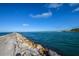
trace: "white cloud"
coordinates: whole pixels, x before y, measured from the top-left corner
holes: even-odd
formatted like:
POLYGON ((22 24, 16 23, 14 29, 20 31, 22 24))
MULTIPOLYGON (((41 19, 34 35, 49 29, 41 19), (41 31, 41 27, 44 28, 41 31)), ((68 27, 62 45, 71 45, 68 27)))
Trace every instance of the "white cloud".
POLYGON ((29 24, 22 24, 22 26, 23 26, 26 27, 24 26, 29 26, 29 24))
POLYGON ((45 6, 48 8, 58 8, 64 4, 61 3, 51 3, 45 6))
POLYGON ((48 17, 52 16, 52 12, 45 12, 47 13, 37 14, 35 15, 31 14, 30 16, 34 18, 39 18, 44 17, 48 17))
POLYGON ((75 9, 71 12, 75 12, 79 11, 79 7, 75 9))
POLYGON ((79 5, 79 3, 69 3, 69 7, 70 5, 71 7, 79 5))
MULTIPOLYGON (((79 3, 69 3, 70 8, 71 7, 78 6, 79 4, 79 3)), ((76 12, 79 11, 79 7, 78 7, 74 9, 73 8, 72 12, 76 12)))

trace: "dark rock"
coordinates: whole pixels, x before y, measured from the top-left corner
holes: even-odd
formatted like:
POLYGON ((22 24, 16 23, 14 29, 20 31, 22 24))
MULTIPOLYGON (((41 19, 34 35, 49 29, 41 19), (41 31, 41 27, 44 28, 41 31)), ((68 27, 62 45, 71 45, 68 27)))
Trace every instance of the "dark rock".
POLYGON ((17 53, 16 56, 21 56, 21 54, 19 53, 17 53))

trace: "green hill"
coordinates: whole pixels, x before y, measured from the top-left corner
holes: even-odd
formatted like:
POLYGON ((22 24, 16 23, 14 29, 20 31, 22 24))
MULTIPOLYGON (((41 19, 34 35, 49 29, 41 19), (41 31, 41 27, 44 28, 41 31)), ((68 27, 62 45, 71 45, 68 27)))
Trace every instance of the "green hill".
POLYGON ((72 28, 74 29, 67 30, 63 30, 63 32, 79 32, 79 28, 72 28))
POLYGON ((79 32, 79 28, 76 28, 74 29, 69 30, 72 32, 79 32))

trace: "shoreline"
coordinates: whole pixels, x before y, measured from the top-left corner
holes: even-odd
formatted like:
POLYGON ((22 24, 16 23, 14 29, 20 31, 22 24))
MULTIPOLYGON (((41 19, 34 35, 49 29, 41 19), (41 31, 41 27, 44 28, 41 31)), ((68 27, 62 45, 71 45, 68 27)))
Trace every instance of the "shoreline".
MULTIPOLYGON (((34 55, 35 54, 35 55, 40 55, 40 56, 51 56, 52 55, 52 56, 59 56, 59 54, 56 53, 56 52, 43 47, 41 44, 36 43, 30 40, 27 37, 25 37, 21 34, 15 32, 14 33, 10 33, 11 34, 3 35, 3 36, 0 36, 0 41, 1 41, 1 38, 4 39, 5 41, 2 42, 5 42, 6 41, 6 38, 8 41, 7 42, 9 42, 10 43, 9 41, 12 41, 14 43, 15 42, 16 44, 15 45, 22 45, 25 46, 25 47, 23 47, 22 46, 21 47, 14 50, 18 50, 18 49, 22 48, 22 49, 26 49, 26 46, 29 49, 33 50, 32 52, 31 51, 29 51, 31 54, 25 54, 25 55, 28 55, 28 56, 32 54, 34 55), (33 52, 33 51, 36 51, 36 52, 33 52), (17 42, 19 42, 18 44, 17 42), (16 37, 16 38, 15 38, 16 37), (5 39, 4 38, 5 38, 5 39), (14 39, 14 40, 13 39, 14 39), (13 41, 12 41, 13 40, 13 41), (16 41, 17 41, 17 42, 16 41)), ((19 55, 21 54, 22 55, 24 54, 22 52, 18 52, 21 53, 19 55)), ((14 44, 11 43, 11 45, 13 45, 14 46, 14 44)), ((5 51, 4 53, 8 54, 5 51)), ((26 53, 28 52, 25 50, 26 53)), ((10 47, 12 49, 12 47, 10 47)), ((14 55, 17 53, 17 52, 14 55)), ((1 43, 0 43, 1 44, 1 43)), ((5 45, 6 46, 6 45, 5 45)), ((9 46, 8 46, 9 47, 9 46)), ((4 47, 3 47, 4 48, 4 47)))

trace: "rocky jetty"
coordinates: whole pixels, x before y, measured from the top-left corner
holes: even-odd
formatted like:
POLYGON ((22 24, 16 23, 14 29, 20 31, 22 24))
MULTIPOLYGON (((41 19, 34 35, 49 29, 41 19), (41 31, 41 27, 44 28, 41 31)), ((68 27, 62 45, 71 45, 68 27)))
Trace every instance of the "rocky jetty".
POLYGON ((3 35, 5 36, 0 36, 0 56, 46 56, 47 55, 58 56, 58 55, 55 51, 49 50, 48 49, 43 47, 42 45, 35 43, 31 41, 27 38, 18 33, 10 33, 12 34, 3 35))

